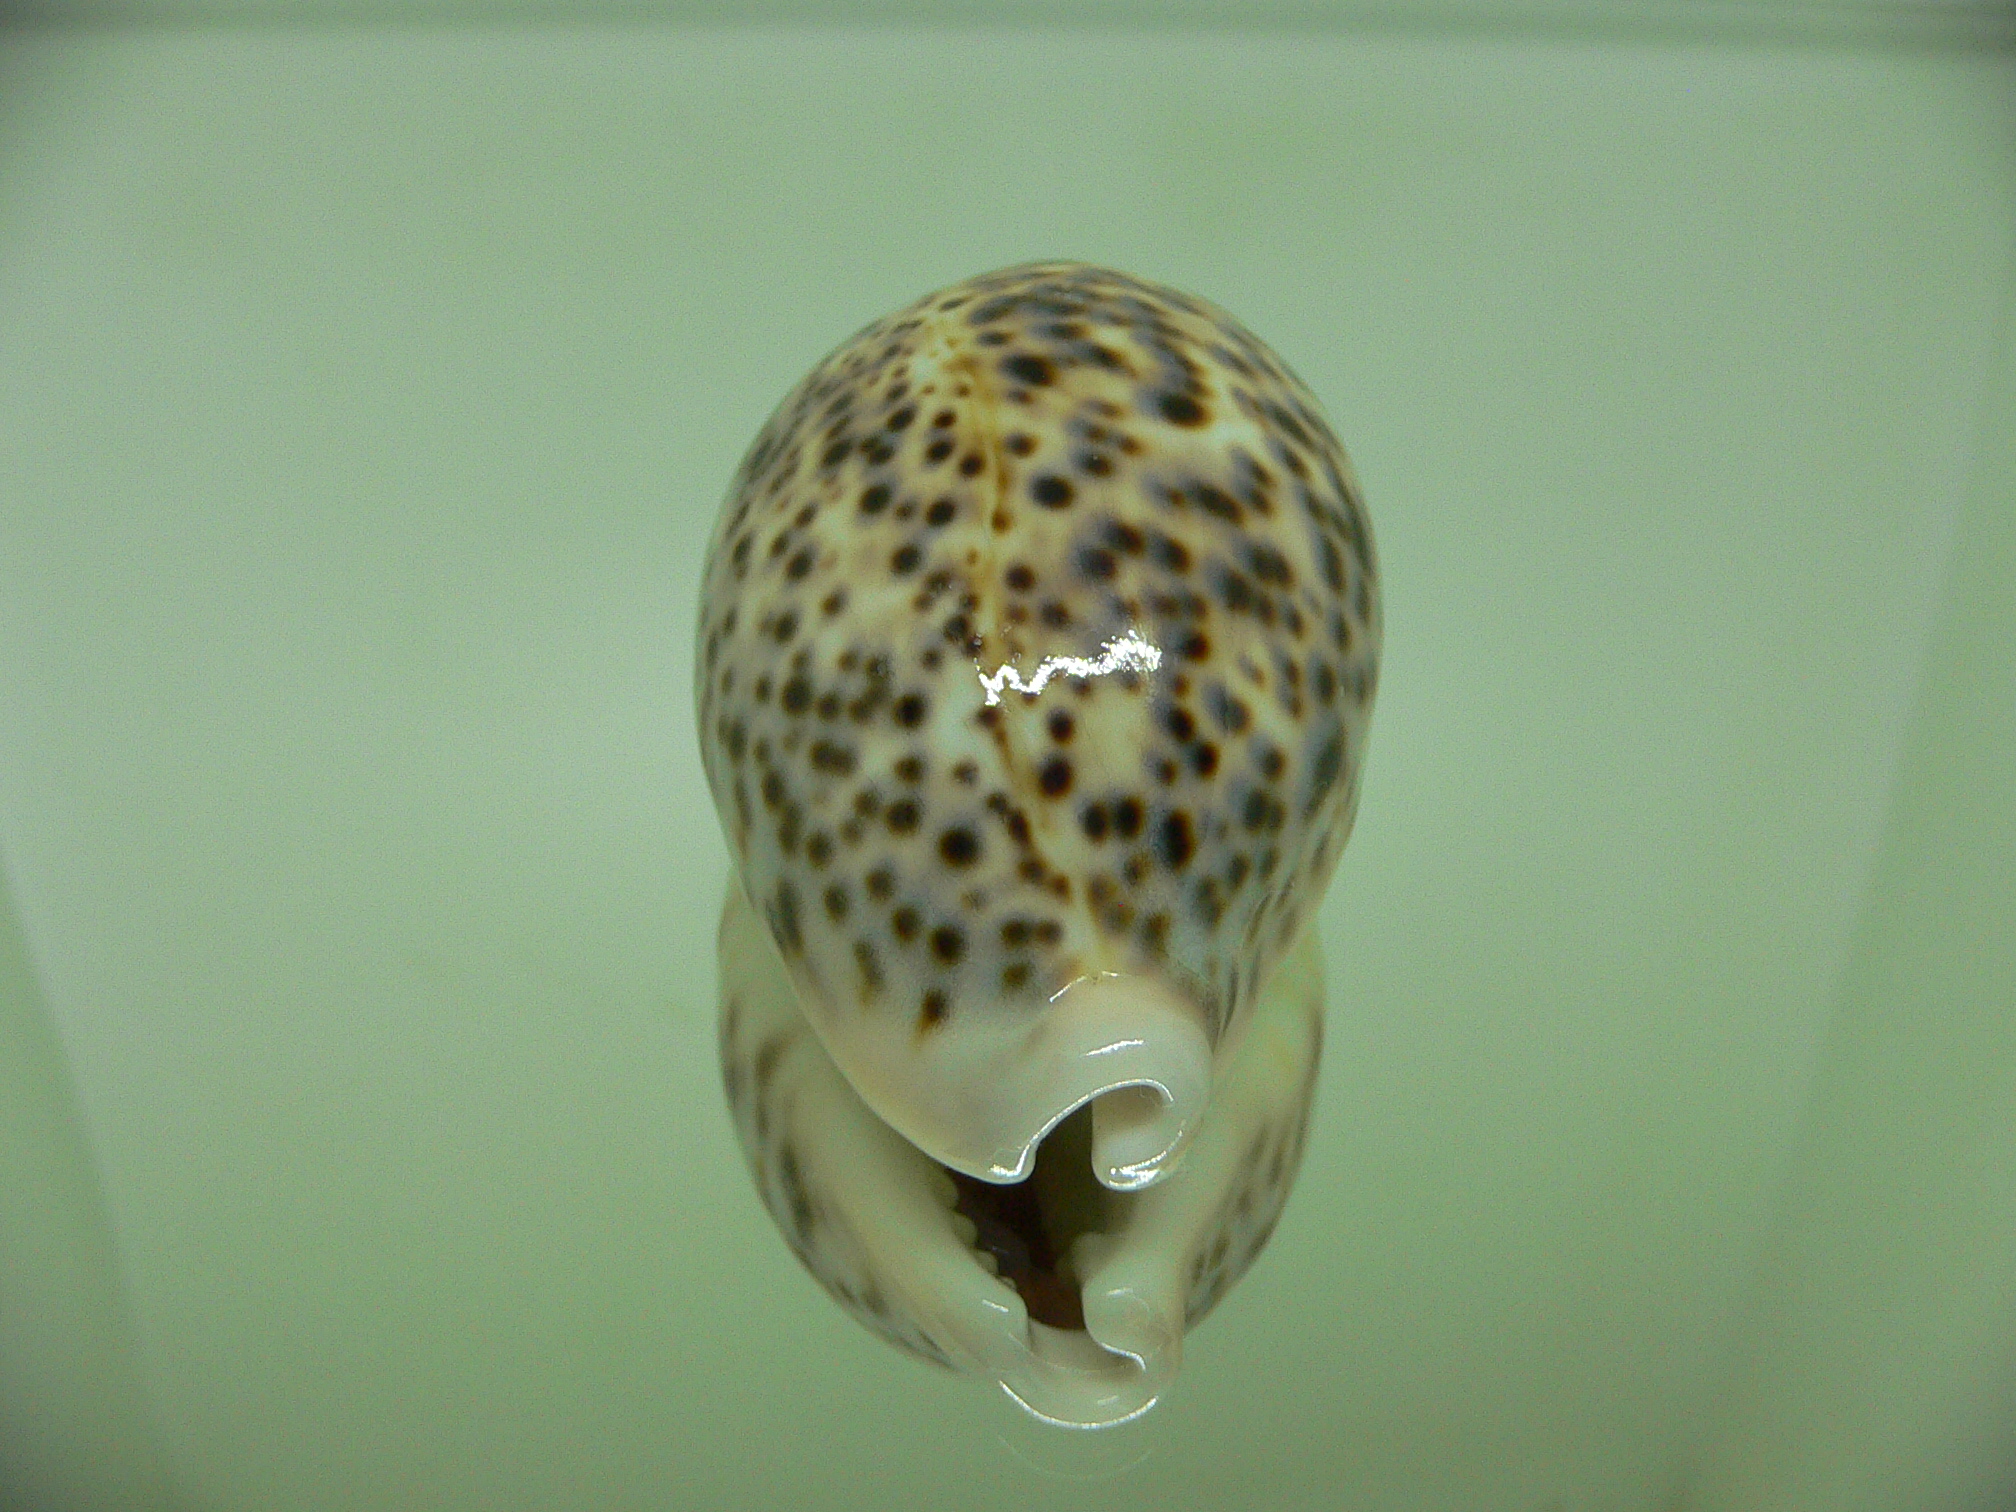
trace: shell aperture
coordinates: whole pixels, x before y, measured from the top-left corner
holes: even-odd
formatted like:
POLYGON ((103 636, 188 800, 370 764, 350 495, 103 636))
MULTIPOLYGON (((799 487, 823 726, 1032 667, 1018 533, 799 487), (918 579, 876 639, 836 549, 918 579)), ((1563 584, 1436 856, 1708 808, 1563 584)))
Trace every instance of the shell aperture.
POLYGON ((991 1375, 1039 1417, 1089 1425, 1139 1415, 1168 1383, 1183 1336, 1264 1243, 1298 1161, 1320 1037, 1320 975, 1308 922, 1350 831, 1375 680, 1381 623, 1370 529, 1349 463, 1309 394, 1268 349, 1223 313, 1178 292, 1095 267, 1059 263, 1016 267, 943 290, 865 329, 812 371, 765 425, 733 482, 706 561, 697 675, 702 757, 739 871, 722 921, 723 1073, 759 1187, 801 1260, 866 1322, 919 1354, 991 1375))

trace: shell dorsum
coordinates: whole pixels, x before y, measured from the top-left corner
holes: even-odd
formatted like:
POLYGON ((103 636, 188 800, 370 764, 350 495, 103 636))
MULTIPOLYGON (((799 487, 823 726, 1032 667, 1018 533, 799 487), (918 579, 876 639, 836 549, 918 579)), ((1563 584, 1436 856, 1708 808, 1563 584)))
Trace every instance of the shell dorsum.
POLYGON ((1259 340, 1205 302, 1112 271, 1061 262, 1012 268, 940 291, 864 329, 804 378, 763 428, 733 481, 706 561, 697 679, 704 763, 750 906, 764 922, 802 1017, 864 1107, 933 1161, 984 1183, 1026 1179, 1046 1134, 1088 1103, 1087 1159, 1104 1188, 1133 1192, 1170 1178, 1200 1125, 1262 993, 1320 897, 1349 830, 1375 682, 1381 622, 1370 528, 1351 467, 1307 390, 1259 340))

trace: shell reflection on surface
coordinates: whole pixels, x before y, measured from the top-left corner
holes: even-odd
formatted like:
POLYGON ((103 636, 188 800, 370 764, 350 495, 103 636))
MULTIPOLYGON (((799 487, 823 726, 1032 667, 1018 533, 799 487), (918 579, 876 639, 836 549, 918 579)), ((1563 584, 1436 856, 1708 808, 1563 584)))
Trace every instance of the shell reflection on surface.
POLYGON ((732 485, 706 561, 697 681, 704 766, 739 868, 721 919, 722 1051, 727 1094, 763 1199, 801 1260, 863 1322, 917 1355, 992 1377, 1038 1417, 1081 1426, 1120 1422, 1144 1412, 1173 1379, 1183 1338, 1264 1245, 1297 1170, 1315 1081, 1323 994, 1311 919, 1350 829, 1376 675, 1380 622, 1372 539, 1354 475, 1311 396, 1272 353, 1224 313, 1175 291, 1083 264, 1036 264, 987 275, 936 293, 860 332, 790 393, 754 443, 732 485))

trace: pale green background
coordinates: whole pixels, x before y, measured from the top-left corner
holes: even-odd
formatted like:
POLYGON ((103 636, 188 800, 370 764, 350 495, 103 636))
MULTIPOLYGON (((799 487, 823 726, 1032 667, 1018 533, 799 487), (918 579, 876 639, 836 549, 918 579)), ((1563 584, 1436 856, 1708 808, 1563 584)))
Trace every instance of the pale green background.
POLYGON ((329 24, 255 25, 276 6, 220 5, 198 26, 158 3, 0 32, 0 1224, 0 1504, 188 1508, 1380 1508, 1559 1512, 2016 1506, 2016 369, 2016 57, 1994 19, 1939 5, 1718 28, 1649 8, 1604 18, 1259 12, 1273 27, 1199 28, 1195 6, 1064 30, 1038 6, 995 26, 803 26, 780 4, 757 25, 481 23, 473 8, 328 7, 329 24), (1300 1188, 1265 1259, 1188 1346, 1180 1390, 1135 1431, 1087 1441, 1026 1428, 1000 1396, 913 1365, 848 1321, 795 1266, 749 1189, 716 1088, 711 930, 727 861, 698 770, 687 687, 699 552, 738 454, 800 371, 865 320, 967 273, 1059 254, 1113 264, 1211 297, 1271 341, 1323 399, 1368 488, 1386 580, 1388 651, 1359 828, 1321 918, 1333 983, 1320 1112, 1300 1188))

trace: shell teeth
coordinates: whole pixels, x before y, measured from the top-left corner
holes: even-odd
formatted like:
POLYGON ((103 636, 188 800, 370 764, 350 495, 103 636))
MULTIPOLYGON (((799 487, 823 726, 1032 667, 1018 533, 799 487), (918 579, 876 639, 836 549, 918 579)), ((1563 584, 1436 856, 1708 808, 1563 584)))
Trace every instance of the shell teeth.
POLYGON ((948 1213, 951 1229, 979 1266, 991 1276, 999 1279, 1000 1267, 998 1259, 993 1253, 978 1244, 978 1228, 976 1222, 965 1214, 955 1210, 948 1213))
POLYGON ((955 1209, 958 1199, 958 1189, 951 1175, 941 1167, 933 1167, 931 1183, 932 1193, 940 1205, 948 1209, 955 1209))
POLYGON ((1072 1272, 1079 1277, 1090 1277, 1095 1275, 1115 1249, 1118 1241, 1116 1235, 1110 1232, 1091 1230, 1082 1234, 1072 1243, 1069 1253, 1069 1261, 1072 1272))

